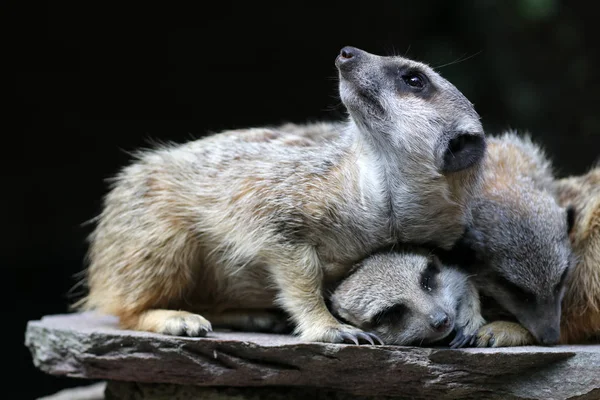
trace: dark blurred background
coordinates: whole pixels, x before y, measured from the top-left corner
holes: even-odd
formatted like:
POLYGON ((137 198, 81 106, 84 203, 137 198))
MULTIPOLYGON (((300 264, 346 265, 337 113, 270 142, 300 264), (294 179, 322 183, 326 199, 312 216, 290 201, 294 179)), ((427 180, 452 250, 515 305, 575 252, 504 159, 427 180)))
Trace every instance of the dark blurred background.
POLYGON ((3 392, 18 398, 32 398, 85 382, 48 376, 33 367, 28 349, 23 345, 26 322, 50 314, 66 312, 74 276, 83 268, 89 227, 81 224, 98 214, 108 179, 129 161, 128 152, 147 145, 151 139, 183 141, 223 129, 311 119, 331 119, 345 116, 339 105, 334 59, 343 45, 352 45, 380 55, 400 54, 429 63, 453 83, 474 103, 489 134, 509 127, 528 132, 547 149, 560 176, 583 173, 600 154, 599 75, 598 19, 592 2, 545 0, 494 1, 472 0, 458 1, 323 2, 317 6, 282 1, 269 6, 248 2, 197 2, 191 7, 174 1, 156 4, 64 2, 6 4, 7 31, 2 62, 12 70, 4 78, 14 91, 6 91, 8 102, 5 106, 2 208, 3 217, 2 267, 7 320, 4 329, 12 373, 29 384, 3 383, 3 392))

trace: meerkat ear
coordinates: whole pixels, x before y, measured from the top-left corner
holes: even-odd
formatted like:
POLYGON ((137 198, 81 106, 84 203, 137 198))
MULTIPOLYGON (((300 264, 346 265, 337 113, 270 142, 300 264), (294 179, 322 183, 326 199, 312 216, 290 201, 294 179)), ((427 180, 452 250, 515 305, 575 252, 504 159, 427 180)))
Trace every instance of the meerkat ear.
POLYGON ((467 132, 455 132, 450 139, 444 152, 442 172, 457 172, 468 168, 480 162, 485 154, 486 144, 484 136, 480 134, 475 134, 467 132))
POLYGON ((567 230, 569 234, 572 232, 574 225, 575 221, 576 213, 575 207, 573 205, 569 205, 566 209, 567 223, 567 230))

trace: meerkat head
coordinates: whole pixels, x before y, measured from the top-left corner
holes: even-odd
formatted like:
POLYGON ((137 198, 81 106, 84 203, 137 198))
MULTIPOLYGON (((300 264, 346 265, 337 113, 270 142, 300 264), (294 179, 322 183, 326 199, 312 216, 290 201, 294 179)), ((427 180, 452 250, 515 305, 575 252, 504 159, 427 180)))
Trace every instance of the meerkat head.
POLYGON ((453 331, 457 317, 457 306, 466 288, 467 276, 457 270, 443 266, 435 256, 419 251, 405 251, 381 252, 372 255, 357 264, 351 275, 344 280, 333 292, 329 299, 332 313, 342 320, 355 326, 376 333, 386 344, 405 345, 437 342, 446 337, 453 331))
POLYGON ((414 151, 424 151, 414 157, 425 157, 440 171, 444 173, 456 172, 471 167, 483 158, 485 147, 485 140, 480 118, 470 101, 453 85, 425 64, 401 57, 385 57, 374 55, 353 47, 344 47, 335 62, 340 76, 340 96, 349 113, 356 124, 372 134, 372 140, 387 147, 392 146, 402 150, 414 151))
POLYGON ((401 237, 399 241, 420 244, 428 241, 447 249, 456 241, 470 220, 468 203, 479 187, 482 161, 486 147, 485 135, 478 114, 468 99, 453 85, 425 64, 401 57, 386 57, 374 55, 352 47, 344 47, 336 60, 340 78, 339 89, 341 99, 349 113, 351 122, 362 132, 367 141, 376 149, 385 169, 394 172, 390 175, 402 178, 389 183, 395 195, 401 197, 400 219, 406 219, 407 237, 401 237), (413 241, 415 237, 424 238, 421 243, 413 241), (410 201, 419 198, 420 202, 410 201))
POLYGON ((523 326, 530 331, 540 344, 549 345, 558 343, 560 336, 561 303, 565 289, 565 284, 574 261, 574 257, 568 235, 574 223, 574 210, 570 207, 565 209, 558 206, 552 196, 538 196, 530 198, 522 196, 518 200, 538 205, 534 207, 527 207, 528 211, 516 204, 508 204, 487 199, 484 207, 474 207, 474 226, 467 229, 459 244, 473 250, 477 261, 474 265, 473 278, 482 293, 492 298, 504 309, 514 315, 523 326))

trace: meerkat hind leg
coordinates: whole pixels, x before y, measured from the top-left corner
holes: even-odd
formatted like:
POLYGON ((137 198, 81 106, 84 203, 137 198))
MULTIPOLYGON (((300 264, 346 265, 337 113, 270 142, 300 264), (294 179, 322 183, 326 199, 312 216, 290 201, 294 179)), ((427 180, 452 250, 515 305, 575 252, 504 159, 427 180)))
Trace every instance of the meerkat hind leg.
POLYGON ((212 331, 212 326, 210 322, 202 316, 185 311, 170 310, 162 309, 154 309, 145 311, 134 317, 121 320, 121 324, 124 328, 143 331, 148 331, 163 334, 179 336, 201 337, 206 336, 207 332, 212 331))
POLYGON ((317 342, 366 344, 384 344, 382 340, 373 333, 365 332, 360 329, 350 325, 341 323, 331 313, 327 307, 323 297, 322 266, 314 248, 307 246, 298 250, 295 257, 291 257, 272 269, 273 277, 279 289, 278 302, 281 307, 288 312, 295 324, 296 330, 302 340, 317 342))

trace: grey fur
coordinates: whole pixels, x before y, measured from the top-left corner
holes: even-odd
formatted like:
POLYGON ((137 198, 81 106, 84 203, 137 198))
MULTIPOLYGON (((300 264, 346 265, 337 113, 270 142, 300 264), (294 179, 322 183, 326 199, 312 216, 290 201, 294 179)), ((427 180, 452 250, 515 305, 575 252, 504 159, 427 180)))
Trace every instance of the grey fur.
POLYGON ((526 329, 542 344, 555 344, 559 341, 561 305, 566 275, 573 261, 572 251, 568 236, 567 211, 557 203, 551 186, 553 177, 550 163, 539 146, 532 142, 528 136, 520 136, 514 132, 507 132, 500 136, 488 138, 488 152, 484 165, 484 183, 482 192, 473 203, 473 224, 456 247, 462 251, 469 249, 475 253, 474 279, 481 292, 492 298, 503 308, 513 314, 526 329), (527 291, 528 295, 520 295, 521 289, 527 291))

